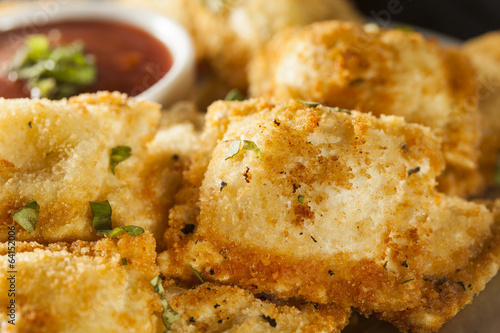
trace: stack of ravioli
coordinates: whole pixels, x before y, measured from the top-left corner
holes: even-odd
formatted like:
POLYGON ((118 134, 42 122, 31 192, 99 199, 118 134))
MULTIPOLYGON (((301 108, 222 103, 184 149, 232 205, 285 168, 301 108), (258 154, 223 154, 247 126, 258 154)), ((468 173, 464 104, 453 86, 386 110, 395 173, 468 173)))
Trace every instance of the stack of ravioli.
POLYGON ((360 18, 344 1, 332 1, 328 17, 309 15, 296 0, 272 4, 227 2, 216 8, 212 2, 177 1, 178 16, 200 18, 188 22, 198 45, 200 62, 209 62, 210 80, 201 77, 191 99, 164 110, 159 105, 108 92, 76 96, 66 100, 0 100, 0 332, 342 332, 356 313, 389 322, 402 332, 436 332, 474 298, 496 274, 500 265, 500 201, 495 200, 495 167, 500 143, 496 121, 500 89, 487 79, 500 74, 495 34, 468 42, 463 49, 444 47, 413 32, 353 23, 360 18), (248 34, 263 30, 256 22, 244 34, 235 27, 211 36, 210 42, 200 37, 204 27, 230 25, 234 16, 251 18, 257 8, 267 14, 268 33, 248 34), (103 232, 96 228, 94 202, 108 202, 112 229, 134 226, 142 232, 103 232), (36 222, 28 229, 17 217, 32 201, 36 202, 36 222), (15 270, 15 320, 9 317, 10 292, 10 271, 15 270), (216 100, 231 87, 238 87, 248 99, 216 100), (274 23, 272 13, 293 13, 297 21, 274 23), (113 155, 120 146, 129 152, 117 162, 113 155), (352 20, 310 23, 327 17, 352 20), (9 230, 15 230, 15 244, 9 243, 9 230), (237 52, 226 51, 233 44, 237 52))

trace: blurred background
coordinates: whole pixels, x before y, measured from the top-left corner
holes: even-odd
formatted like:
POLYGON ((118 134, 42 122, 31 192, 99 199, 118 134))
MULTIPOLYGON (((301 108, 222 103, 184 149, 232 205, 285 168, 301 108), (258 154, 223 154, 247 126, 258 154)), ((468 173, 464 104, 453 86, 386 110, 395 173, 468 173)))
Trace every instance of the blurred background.
POLYGON ((466 39, 477 36, 488 31, 500 29, 500 0, 441 0, 437 1, 433 0, 352 0, 363 14, 369 17, 381 25, 385 25, 392 20, 419 26, 430 29, 461 39, 466 39))

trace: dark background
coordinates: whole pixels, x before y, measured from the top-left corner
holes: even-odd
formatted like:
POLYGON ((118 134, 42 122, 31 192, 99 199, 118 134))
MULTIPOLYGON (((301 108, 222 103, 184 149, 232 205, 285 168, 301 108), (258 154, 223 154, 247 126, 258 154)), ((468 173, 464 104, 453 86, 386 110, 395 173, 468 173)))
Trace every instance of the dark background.
POLYGON ((355 4, 365 15, 370 17, 376 22, 383 26, 389 23, 395 23, 393 21, 415 25, 434 30, 461 39, 466 39, 480 35, 488 31, 496 30, 500 30, 500 0, 352 0, 355 4))

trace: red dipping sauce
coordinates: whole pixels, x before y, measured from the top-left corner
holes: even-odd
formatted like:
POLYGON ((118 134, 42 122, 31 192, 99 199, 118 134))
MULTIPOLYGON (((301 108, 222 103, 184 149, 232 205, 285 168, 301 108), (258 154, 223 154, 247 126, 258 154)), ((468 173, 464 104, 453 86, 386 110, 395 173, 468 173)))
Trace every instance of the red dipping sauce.
POLYGON ((25 37, 32 34, 43 34, 48 35, 50 39, 55 41, 55 45, 65 45, 77 40, 83 41, 85 45, 85 53, 94 56, 97 69, 97 79, 95 84, 79 92, 94 92, 103 90, 124 92, 131 96, 135 96, 143 92, 162 78, 171 68, 173 59, 169 51, 163 43, 142 29, 119 22, 91 20, 71 20, 51 23, 43 26, 18 28, 0 33, 0 97, 11 98, 30 97, 30 92, 25 86, 23 81, 15 81, 9 80, 8 75, 11 61, 18 49, 23 45, 25 37))

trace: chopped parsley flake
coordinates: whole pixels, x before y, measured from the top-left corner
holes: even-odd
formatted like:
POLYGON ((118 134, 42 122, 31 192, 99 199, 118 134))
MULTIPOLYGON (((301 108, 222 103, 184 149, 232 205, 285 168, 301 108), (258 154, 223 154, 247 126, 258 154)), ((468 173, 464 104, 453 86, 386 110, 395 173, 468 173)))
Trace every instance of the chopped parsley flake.
POLYGON ((200 273, 190 265, 189 266, 194 273, 197 277, 202 283, 206 283, 205 282, 200 273))
POLYGON ((16 222, 25 230, 29 233, 33 232, 36 228, 36 224, 39 216, 40 207, 35 200, 31 200, 23 207, 12 214, 11 215, 12 219, 16 222))
POLYGON ((467 289, 464 283, 460 281, 461 282, 455 282, 453 283, 457 284, 461 286, 463 290, 466 290, 467 289))
POLYGON ((111 206, 107 200, 99 202, 90 202, 93 218, 92 222, 92 226, 98 231, 105 230, 111 230, 112 228, 111 218, 112 212, 111 206))
POLYGON ((298 198, 298 202, 302 204, 304 204, 305 200, 305 197, 303 195, 299 195, 298 198))
MULTIPOLYGON (((240 152, 241 141, 237 140, 236 140, 232 142, 231 143, 227 153, 225 157, 225 160, 229 159, 233 157, 240 152)), ((252 151, 262 160, 263 160, 262 154, 260 150, 256 144, 252 141, 247 140, 243 140, 243 145, 242 149, 252 151)))
POLYGON ((330 270, 328 271, 329 275, 333 276, 334 274, 333 270, 330 270))
POLYGON ((122 266, 124 266, 128 265, 127 259, 126 258, 122 258, 121 260, 122 266))
POLYGON ((264 319, 264 320, 268 322, 271 327, 276 327, 277 325, 276 320, 272 318, 269 316, 261 315, 260 317, 264 319))
POLYGON ((118 146, 114 148, 112 148, 110 158, 110 165, 112 173, 115 174, 115 167, 121 162, 122 162, 127 159, 131 156, 131 148, 127 146, 118 146))
POLYGON ((299 100, 298 102, 304 105, 312 108, 316 108, 316 107, 321 105, 320 103, 309 101, 299 100))
POLYGON ((112 223, 111 219, 112 213, 112 209, 110 205, 108 200, 99 202, 89 202, 90 204, 93 217, 92 221, 92 225, 96 231, 97 230, 100 235, 103 235, 109 238, 114 238, 126 232, 128 234, 132 236, 136 236, 144 233, 144 228, 132 225, 125 226, 112 229, 112 223))
POLYGON ((225 160, 229 159, 233 157, 240 151, 240 148, 241 142, 238 140, 231 142, 227 153, 225 157, 225 160))
POLYGON ((160 300, 163 307, 162 319, 164 324, 166 328, 165 332, 172 332, 172 324, 179 319, 179 314, 171 308, 167 301, 165 297, 165 291, 163 287, 161 278, 159 276, 155 276, 149 283, 154 287, 154 291, 160 296, 160 300))
POLYGON ((401 283, 402 284, 406 284, 407 283, 415 280, 415 278, 411 278, 411 279, 406 280, 401 283))
POLYGON ((409 267, 406 260, 401 264, 401 265, 406 268, 408 268, 409 267))
POLYGON ((327 108, 334 112, 344 113, 351 114, 351 111, 350 110, 337 107, 329 107, 327 108))
POLYGON ((257 146, 253 141, 244 140, 243 143, 243 149, 246 150, 251 150, 261 159, 259 160, 263 160, 262 155, 260 150, 257 146))
POLYGON ((237 89, 231 89, 233 90, 229 91, 225 98, 225 101, 243 101, 245 98, 241 92, 237 89))
POLYGON ((98 230, 99 233, 109 238, 114 238, 126 232, 128 234, 132 236, 137 236, 143 233, 144 233, 144 229, 141 227, 136 226, 132 225, 127 225, 129 226, 118 227, 111 230, 98 230))
POLYGON ((494 181, 496 186, 500 188, 500 152, 497 157, 497 160, 494 172, 494 181))

